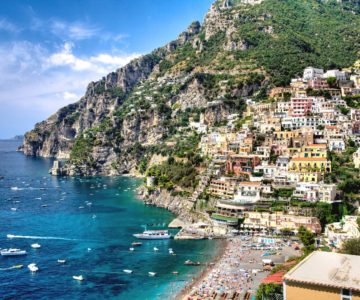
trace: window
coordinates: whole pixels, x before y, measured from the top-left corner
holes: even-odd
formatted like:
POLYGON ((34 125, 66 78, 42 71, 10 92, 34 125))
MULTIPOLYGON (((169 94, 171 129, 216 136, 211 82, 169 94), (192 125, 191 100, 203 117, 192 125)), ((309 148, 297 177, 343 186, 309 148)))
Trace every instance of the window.
POLYGON ((342 289, 341 294, 341 300, 352 300, 352 294, 351 290, 346 289, 342 289))

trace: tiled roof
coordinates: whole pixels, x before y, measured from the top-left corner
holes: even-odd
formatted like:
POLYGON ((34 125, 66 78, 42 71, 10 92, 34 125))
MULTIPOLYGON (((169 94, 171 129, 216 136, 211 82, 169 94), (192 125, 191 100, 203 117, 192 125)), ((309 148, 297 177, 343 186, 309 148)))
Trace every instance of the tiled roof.
POLYGON ((240 185, 259 185, 262 183, 258 182, 240 182, 240 185))
POLYGON ((272 283, 277 284, 282 284, 283 282, 283 278, 285 274, 285 272, 283 271, 279 271, 279 272, 269 275, 265 278, 263 279, 261 283, 264 284, 272 283))
POLYGON ((293 160, 291 161, 327 161, 327 158, 319 157, 307 157, 309 158, 303 157, 295 157, 291 159, 293 160))

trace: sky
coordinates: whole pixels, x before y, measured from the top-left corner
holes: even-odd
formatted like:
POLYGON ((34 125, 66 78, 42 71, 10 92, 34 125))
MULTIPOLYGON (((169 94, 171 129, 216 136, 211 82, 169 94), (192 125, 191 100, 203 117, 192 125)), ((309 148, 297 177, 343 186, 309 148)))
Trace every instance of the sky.
POLYGON ((10 1, 0 1, 0 138, 10 138, 32 129, 35 124, 45 119, 62 107, 81 98, 89 82, 97 80, 139 56, 150 52, 174 39, 195 20, 202 21, 213 0, 66 0, 14 0, 10 1))

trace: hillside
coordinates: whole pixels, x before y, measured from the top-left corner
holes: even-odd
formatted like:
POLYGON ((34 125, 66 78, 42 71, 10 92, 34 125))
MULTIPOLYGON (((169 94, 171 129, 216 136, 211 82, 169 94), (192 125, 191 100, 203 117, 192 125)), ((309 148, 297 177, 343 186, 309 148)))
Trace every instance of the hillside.
POLYGON ((196 148, 199 137, 188 128, 189 121, 199 119, 201 113, 206 124, 213 126, 222 123, 229 114, 241 114, 246 107, 244 98, 249 97, 259 100, 264 98, 269 87, 287 85, 292 77, 301 74, 303 68, 310 65, 325 68, 340 68, 352 65, 358 56, 360 45, 360 28, 359 5, 355 0, 341 3, 335 1, 295 0, 280 1, 272 0, 258 1, 226 0, 215 2, 207 14, 202 26, 196 21, 175 40, 115 71, 99 81, 90 83, 84 96, 76 103, 63 108, 48 119, 36 125, 34 129, 26 134, 22 149, 26 155, 31 155, 63 158, 68 160, 67 173, 73 175, 115 175, 135 171, 145 171, 153 154, 159 153, 189 160, 188 172, 182 174, 191 181, 195 172, 192 167, 197 165, 196 148), (248 4, 243 2, 257 2, 248 4))

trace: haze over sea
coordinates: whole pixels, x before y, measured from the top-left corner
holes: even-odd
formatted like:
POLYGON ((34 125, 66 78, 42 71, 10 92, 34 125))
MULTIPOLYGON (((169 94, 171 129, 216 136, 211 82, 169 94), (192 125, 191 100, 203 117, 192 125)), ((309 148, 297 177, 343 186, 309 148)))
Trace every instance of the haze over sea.
POLYGON ((28 250, 28 256, 7 258, 0 256, 0 299, 170 299, 201 268, 183 266, 184 260, 205 261, 211 259, 215 252, 215 241, 178 241, 172 240, 146 241, 132 253, 129 248, 134 239, 131 234, 142 232, 146 224, 148 229, 164 229, 175 216, 165 210, 146 206, 136 198, 135 188, 142 182, 138 179, 113 177, 79 178, 62 178, 52 177, 47 173, 52 163, 51 159, 27 157, 15 151, 20 141, 0 141, 0 176, 4 177, 0 182, 0 248, 18 248, 28 250), (40 271, 32 275, 26 266, 31 263, 36 263, 40 271), (84 275, 85 281, 79 282, 72 279, 72 275, 84 275), (18 264, 24 264, 23 269, 7 269, 18 264), (42 244, 40 249, 31 249, 33 243, 42 244), (133 269, 133 274, 124 274, 123 269, 133 269), (147 272, 157 272, 157 277, 149 277, 147 272), (66 264, 62 265, 57 262, 58 259, 66 259, 66 264), (172 248, 177 255, 169 255, 168 248, 172 248), (11 239, 7 238, 8 233, 17 236, 11 239), (172 271, 178 271, 180 275, 173 275, 172 271), (160 248, 156 254, 153 247, 160 248))

